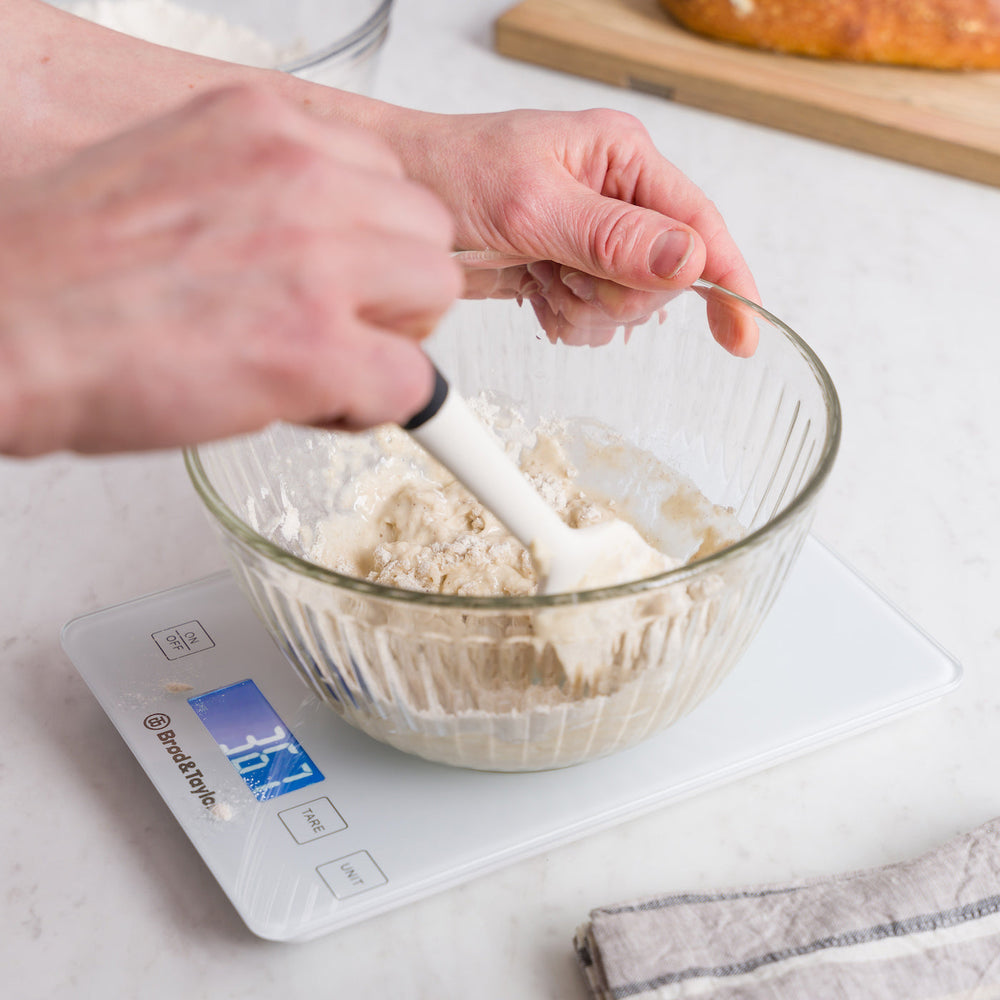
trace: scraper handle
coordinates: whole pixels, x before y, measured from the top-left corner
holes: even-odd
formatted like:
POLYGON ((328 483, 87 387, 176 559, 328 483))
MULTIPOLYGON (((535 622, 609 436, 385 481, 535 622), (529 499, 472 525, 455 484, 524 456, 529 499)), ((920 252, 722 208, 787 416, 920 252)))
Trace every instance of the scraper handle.
POLYGON ((432 396, 428 402, 419 412, 415 414, 403 425, 403 429, 409 432, 416 430, 436 415, 443 405, 448 395, 449 389, 448 383, 437 367, 432 364, 435 380, 432 396))
POLYGON ((571 531, 528 481, 518 467, 457 392, 451 392, 447 381, 435 367, 435 385, 431 400, 403 426, 423 448, 439 461, 530 551, 541 542, 546 552, 555 549, 555 540, 564 538, 571 531))

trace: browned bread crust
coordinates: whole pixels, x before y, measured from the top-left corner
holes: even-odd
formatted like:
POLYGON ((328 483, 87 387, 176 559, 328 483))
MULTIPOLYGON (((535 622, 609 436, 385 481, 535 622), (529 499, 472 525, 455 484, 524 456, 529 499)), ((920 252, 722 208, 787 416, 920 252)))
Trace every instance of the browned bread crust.
POLYGON ((1000 2, 996 0, 658 0, 661 6, 684 27, 704 35, 757 48, 815 57, 949 69, 1000 69, 1000 2))

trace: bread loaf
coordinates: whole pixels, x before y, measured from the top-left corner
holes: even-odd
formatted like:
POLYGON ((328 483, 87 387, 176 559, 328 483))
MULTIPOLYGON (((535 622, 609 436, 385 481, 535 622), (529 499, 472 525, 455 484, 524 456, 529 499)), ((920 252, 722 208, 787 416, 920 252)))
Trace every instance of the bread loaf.
POLYGON ((1000 69, 1000 0, 658 0, 661 6, 684 27, 704 35, 757 48, 823 58, 950 69, 1000 69))

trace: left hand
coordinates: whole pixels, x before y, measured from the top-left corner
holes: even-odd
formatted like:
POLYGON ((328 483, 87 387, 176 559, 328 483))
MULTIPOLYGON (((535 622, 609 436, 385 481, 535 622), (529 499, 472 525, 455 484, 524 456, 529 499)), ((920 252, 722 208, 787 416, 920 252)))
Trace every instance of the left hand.
MULTIPOLYGON (((499 251, 523 262, 493 269, 478 267, 467 272, 467 297, 518 297, 529 300, 550 337, 576 343, 603 343, 620 327, 642 322, 700 276, 752 300, 760 301, 753 277, 716 207, 698 187, 658 152, 644 127, 630 115, 608 109, 572 113, 529 111, 460 116, 422 116, 417 128, 389 129, 385 135, 401 157, 409 175, 431 187, 451 210, 456 220, 458 249, 499 251)), ((717 342, 736 356, 750 356, 756 347, 757 329, 750 317, 709 304, 709 319, 717 342)))

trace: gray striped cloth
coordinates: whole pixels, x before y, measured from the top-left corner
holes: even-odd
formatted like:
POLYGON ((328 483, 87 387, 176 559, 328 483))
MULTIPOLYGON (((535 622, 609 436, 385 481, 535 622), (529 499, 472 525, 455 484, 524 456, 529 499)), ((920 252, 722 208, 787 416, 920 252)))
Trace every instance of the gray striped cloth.
POLYGON ((598 1000, 700 998, 726 1000, 982 1000, 1000 997, 1000 818, 912 861, 794 884, 760 886, 714 893, 688 893, 659 896, 594 910, 575 938, 577 956, 593 995, 598 1000))

